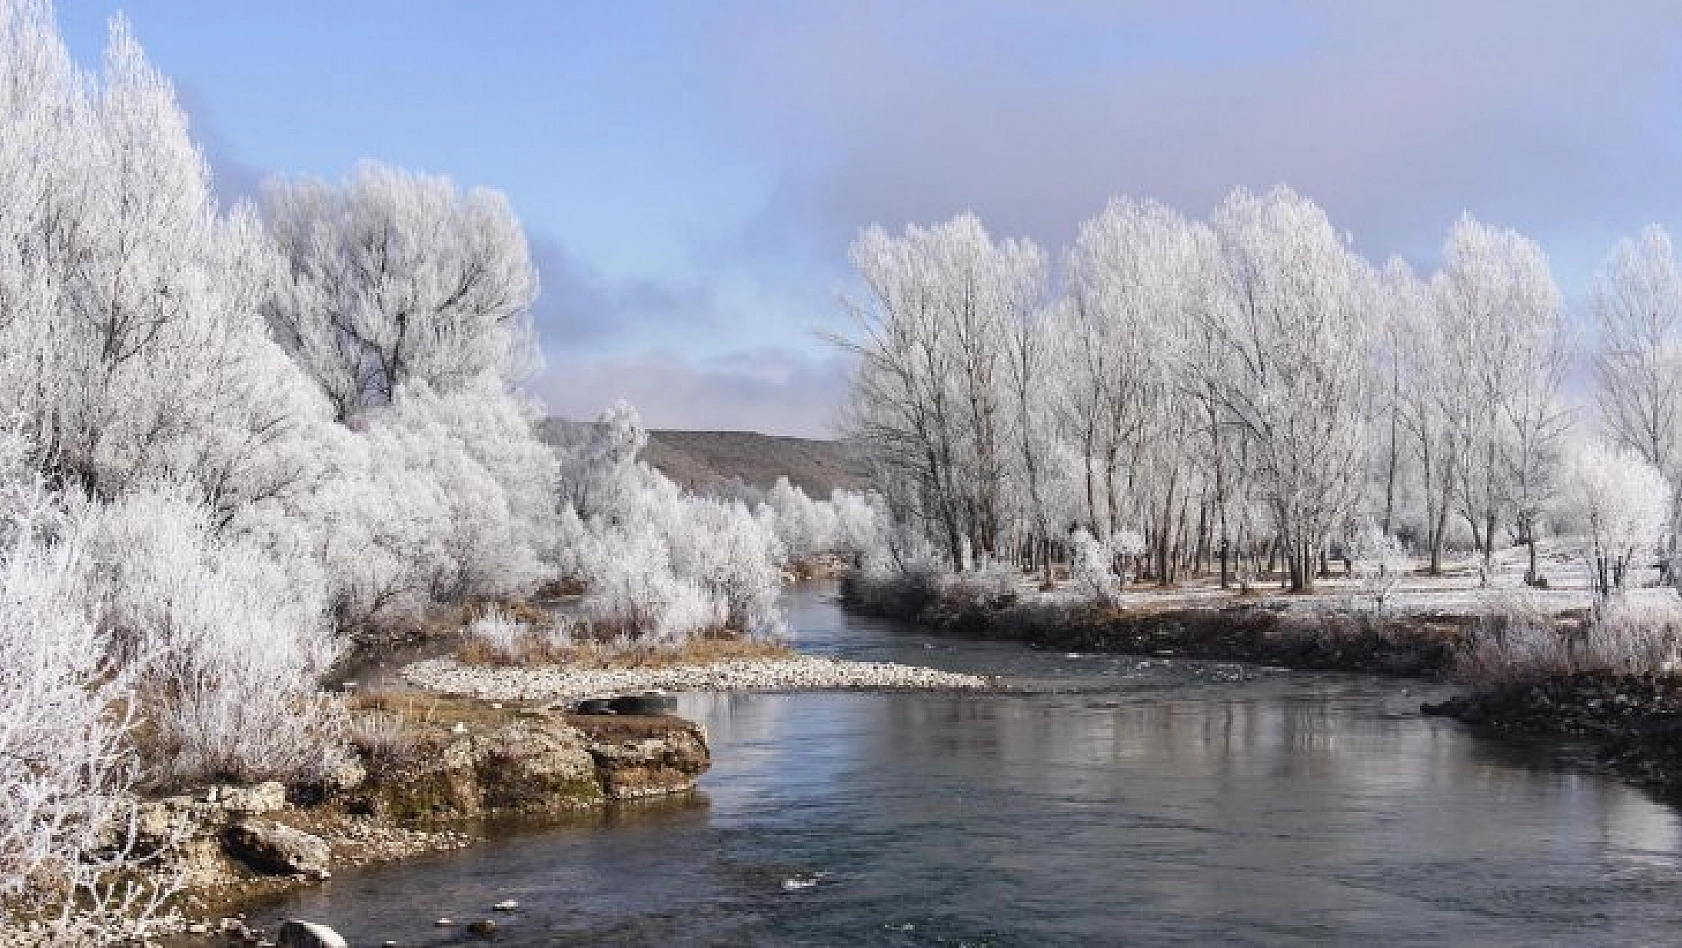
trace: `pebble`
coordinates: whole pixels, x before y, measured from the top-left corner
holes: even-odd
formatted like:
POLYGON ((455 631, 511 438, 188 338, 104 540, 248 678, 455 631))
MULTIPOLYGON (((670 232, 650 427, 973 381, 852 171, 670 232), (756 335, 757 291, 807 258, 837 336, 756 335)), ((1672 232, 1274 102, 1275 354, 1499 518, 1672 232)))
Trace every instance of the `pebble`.
POLYGON ((494 905, 493 909, 499 911, 511 912, 519 909, 519 902, 513 899, 509 899, 500 902, 494 905))
POLYGON ((463 665, 452 658, 429 659, 406 666, 402 676, 416 685, 445 693, 472 694, 501 701, 571 699, 604 693, 619 693, 657 689, 686 692, 845 690, 978 690, 996 687, 988 678, 903 664, 847 661, 811 656, 782 659, 745 660, 663 668, 609 669, 576 669, 554 666, 497 667, 463 665))
POLYGON ((435 927, 450 927, 455 924, 453 920, 447 917, 437 919, 434 923, 435 927))

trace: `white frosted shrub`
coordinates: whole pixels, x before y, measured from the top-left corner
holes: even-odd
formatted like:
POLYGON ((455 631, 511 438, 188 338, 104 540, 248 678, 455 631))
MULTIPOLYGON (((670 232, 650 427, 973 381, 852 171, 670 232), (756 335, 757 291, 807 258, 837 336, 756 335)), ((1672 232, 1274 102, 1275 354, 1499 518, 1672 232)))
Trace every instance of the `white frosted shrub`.
MULTIPOLYGON (((694 496, 634 458, 646 437, 634 411, 621 403, 594 426, 577 429, 557 451, 567 505, 557 521, 560 571, 584 582, 583 609, 595 625, 636 638, 669 641, 718 630, 758 635, 781 631, 782 617, 777 604, 784 554, 778 518, 755 515, 741 502, 694 496)), ((784 499, 804 510, 793 488, 788 489, 784 499)))
POLYGON ((729 615, 727 603, 704 590, 696 578, 679 575, 673 564, 670 538, 659 522, 650 518, 634 518, 620 524, 610 524, 597 517, 591 524, 589 536, 576 552, 580 577, 587 586, 582 608, 595 624, 634 637, 668 642, 726 626, 729 615))
POLYGON ((1581 533, 1580 553, 1587 562, 1595 590, 1603 597, 1625 586, 1630 572, 1642 555, 1655 552, 1670 517, 1670 489, 1660 472, 1634 452, 1618 449, 1595 440, 1583 439, 1568 446, 1562 464, 1555 512, 1581 533))
POLYGON ((627 501, 626 491, 635 490, 637 456, 647 443, 648 433, 634 408, 622 400, 617 402, 592 424, 565 427, 554 432, 561 506, 573 508, 580 518, 587 519, 598 515, 609 516, 623 508, 627 501))
POLYGON ((1682 604, 1672 599, 1616 597, 1598 607, 1583 627, 1559 623, 1543 599, 1516 595, 1495 603, 1483 616, 1456 657, 1455 671, 1460 678, 1482 684, 1499 684, 1594 671, 1636 675, 1673 671, 1682 652, 1682 604))
POLYGON ((834 507, 828 502, 813 501, 800 487, 794 485, 785 477, 780 477, 767 495, 766 505, 773 513, 776 533, 789 561, 797 563, 807 561, 822 553, 835 552, 838 542, 838 520, 834 507))
POLYGON ((432 597, 445 600, 469 596, 501 597, 528 594, 549 573, 541 559, 555 530, 553 508, 554 461, 511 396, 488 386, 440 396, 422 383, 400 388, 390 408, 369 413, 366 429, 373 463, 393 488, 411 487, 392 500, 401 506, 410 491, 443 503, 443 534, 417 550, 416 571, 426 575, 432 597))
MULTIPOLYGON (((134 669, 112 661, 106 635, 86 607, 88 561, 73 538, 50 541, 63 527, 62 512, 35 482, 8 473, 0 483, 5 531, 0 550, 0 762, 0 904, 51 920, 50 932, 69 937, 71 903, 92 909, 91 915, 148 915, 170 888, 168 879, 155 879, 147 886, 121 881, 121 871, 142 860, 133 850, 128 792, 136 777, 135 760, 126 747, 134 728, 134 669)), ((16 451, 6 451, 5 460, 16 460, 16 451)))
POLYGON ((334 701, 317 690, 318 680, 339 653, 327 616, 327 585, 318 568, 306 561, 283 564, 245 538, 215 531, 209 510, 183 498, 180 491, 162 487, 133 494, 107 505, 86 504, 77 513, 77 529, 96 567, 86 594, 94 596, 117 653, 134 664, 150 732, 148 748, 160 780, 225 779, 313 779, 335 754, 339 717, 334 701))
POLYGON ((1585 666, 1639 674, 1674 670, 1682 653, 1682 604, 1672 596, 1655 597, 1630 595, 1615 597, 1602 605, 1587 630, 1580 648, 1585 666))
POLYGON ((753 516, 742 504, 681 494, 667 514, 665 526, 673 571, 679 577, 691 580, 723 607, 725 628, 756 634, 767 634, 780 630, 780 616, 777 605, 782 576, 776 564, 783 559, 782 548, 771 525, 753 516))
POLYGON ((1349 553, 1354 563, 1354 572, 1360 582, 1362 593, 1371 600, 1375 608, 1381 613, 1413 564, 1400 540, 1385 533, 1377 523, 1370 518, 1363 518, 1349 540, 1349 553))
POLYGON ((860 553, 861 564, 843 577, 842 595, 850 604, 867 612, 898 617, 913 617, 938 598, 947 568, 941 554, 923 532, 898 525, 886 525, 877 535, 873 544, 860 553))
POLYGON ((860 554, 879 545, 889 520, 881 495, 874 493, 867 494, 843 490, 834 491, 829 502, 835 511, 836 529, 834 545, 837 552, 860 554))
POLYGON ((415 618, 434 602, 467 597, 510 598, 527 595, 554 572, 550 559, 559 527, 553 504, 554 458, 535 436, 519 401, 486 385, 440 396, 424 385, 402 386, 393 405, 368 410, 353 429, 326 423, 314 435, 323 462, 310 494, 272 515, 265 532, 270 537, 292 532, 303 538, 328 575, 334 608, 341 623, 353 628, 415 618))
POLYGON ((788 562, 801 563, 826 553, 859 554, 877 545, 887 516, 876 502, 879 497, 836 489, 828 500, 813 500, 785 477, 779 479, 766 496, 762 509, 770 511, 777 536, 788 562))
POLYGON ((1071 538, 1071 577, 1081 590, 1100 603, 1111 604, 1116 602, 1121 592, 1121 581, 1113 568, 1117 553, 1135 554, 1142 545, 1133 534, 1119 534, 1109 542, 1097 538, 1083 528, 1076 531, 1071 538))
POLYGON ((981 562, 973 569, 945 577, 941 587, 943 597, 956 603, 984 605, 1001 605, 1012 601, 1020 590, 1022 576, 1020 570, 1007 563, 989 559, 981 562))

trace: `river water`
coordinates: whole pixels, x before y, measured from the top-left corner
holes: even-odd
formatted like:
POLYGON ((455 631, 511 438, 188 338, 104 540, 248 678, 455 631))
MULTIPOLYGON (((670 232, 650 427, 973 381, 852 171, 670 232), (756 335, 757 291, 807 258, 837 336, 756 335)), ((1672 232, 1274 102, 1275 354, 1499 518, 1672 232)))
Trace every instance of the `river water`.
POLYGON ((1426 692, 1418 683, 1209 663, 1039 652, 1014 644, 938 640, 892 623, 845 616, 831 600, 832 587, 806 586, 789 593, 795 642, 813 652, 1003 674, 1036 690, 1017 695, 881 694, 689 695, 679 711, 706 724, 715 762, 693 801, 623 808, 556 828, 511 827, 469 851, 340 874, 330 882, 251 912, 262 924, 298 916, 331 923, 355 944, 437 945, 469 939, 460 929, 434 929, 434 918, 497 918, 499 945, 837 945, 1350 944, 1631 945, 1682 941, 1682 827, 1675 812, 1618 782, 1589 774, 1565 753, 1472 739, 1456 724, 1415 713, 1426 692), (522 904, 515 914, 488 910, 509 897, 522 904))

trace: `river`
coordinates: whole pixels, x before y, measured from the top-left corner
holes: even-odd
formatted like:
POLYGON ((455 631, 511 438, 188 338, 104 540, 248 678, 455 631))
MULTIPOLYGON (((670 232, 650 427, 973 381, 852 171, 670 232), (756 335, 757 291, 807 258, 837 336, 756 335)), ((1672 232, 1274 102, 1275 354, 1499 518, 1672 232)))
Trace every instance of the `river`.
POLYGON ((260 924, 298 916, 331 923, 356 945, 436 945, 470 937, 432 922, 496 917, 502 945, 776 945, 1413 944, 1564 945, 1673 943, 1682 931, 1682 822, 1640 791, 1574 766, 1569 752, 1472 739, 1454 722, 1417 715, 1419 701, 1441 691, 1412 682, 1173 660, 1038 652, 1015 644, 937 640, 900 625, 842 614, 822 584, 789 592, 794 641, 809 652, 1002 674, 1035 690, 1023 695, 876 694, 684 695, 679 711, 707 726, 715 762, 693 801, 624 808, 558 827, 501 827, 483 847, 340 875, 251 912, 260 924), (494 902, 519 900, 516 913, 491 913, 494 902))

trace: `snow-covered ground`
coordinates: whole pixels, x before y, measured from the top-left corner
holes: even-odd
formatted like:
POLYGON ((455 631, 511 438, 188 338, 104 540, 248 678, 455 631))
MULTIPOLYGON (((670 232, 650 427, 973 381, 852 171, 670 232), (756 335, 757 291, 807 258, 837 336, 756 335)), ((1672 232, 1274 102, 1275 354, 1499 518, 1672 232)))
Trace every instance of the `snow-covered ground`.
MULTIPOLYGON (((1521 597, 1539 609, 1559 611, 1589 607, 1593 597, 1587 566, 1569 542, 1545 541, 1539 549, 1539 569, 1549 585, 1545 590, 1526 586, 1523 581, 1529 555, 1523 546, 1497 551, 1487 587, 1480 580, 1481 557, 1471 553, 1445 559, 1443 574, 1435 577, 1412 570, 1393 580, 1384 596, 1384 610, 1393 614, 1424 615, 1462 615, 1479 613, 1521 597)), ((1363 575, 1376 571, 1357 561, 1353 576, 1345 576, 1342 561, 1332 560, 1332 577, 1318 580, 1314 594, 1287 594, 1276 581, 1253 584, 1251 596, 1241 598, 1235 588, 1222 590, 1214 577, 1196 577, 1166 590, 1143 584, 1128 586, 1119 599, 1121 609, 1154 610, 1258 602, 1293 613, 1372 610, 1381 585, 1363 575)), ((1635 600, 1675 600, 1677 591, 1658 584, 1658 569, 1648 566, 1630 576, 1625 594, 1635 600)), ((1025 602, 1077 602, 1085 595, 1078 584, 1064 581, 1054 593, 1040 592, 1033 577, 1024 577, 1019 598, 1025 602)))

